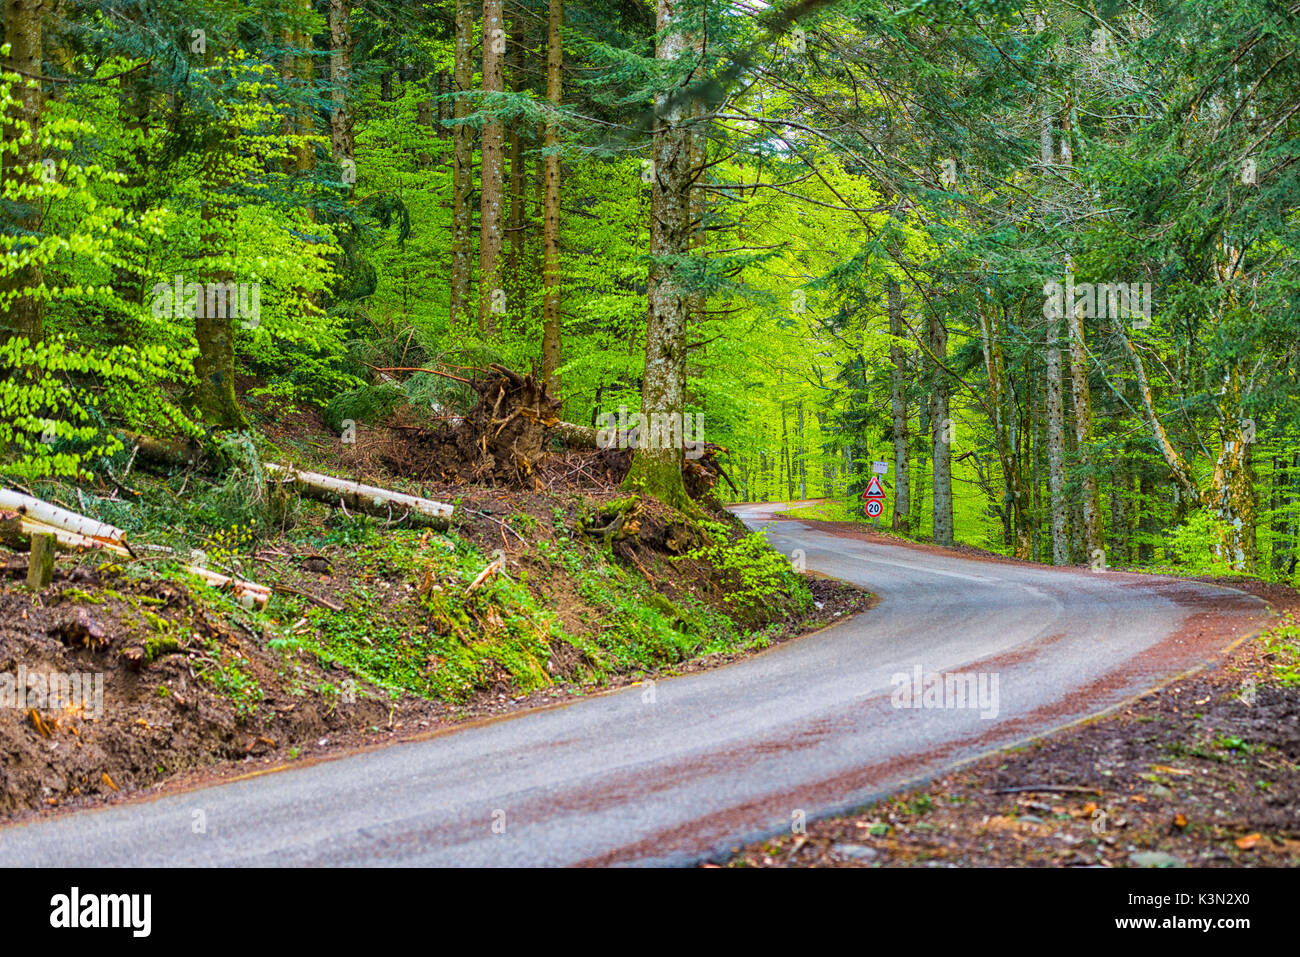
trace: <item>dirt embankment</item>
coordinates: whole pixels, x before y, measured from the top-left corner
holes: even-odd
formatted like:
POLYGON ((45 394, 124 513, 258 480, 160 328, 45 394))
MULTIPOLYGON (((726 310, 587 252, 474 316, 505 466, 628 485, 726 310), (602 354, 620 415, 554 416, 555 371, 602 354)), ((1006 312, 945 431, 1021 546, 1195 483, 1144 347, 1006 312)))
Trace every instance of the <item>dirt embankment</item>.
MULTIPOLYGON (((810 579, 801 598, 783 588, 765 596, 742 593, 747 582, 698 548, 709 542, 728 549, 744 531, 707 494, 718 474, 705 466, 694 477, 706 523, 616 488, 631 453, 623 450, 545 448, 542 420, 552 407, 529 379, 503 375, 482 388, 476 414, 439 430, 364 429, 356 446, 343 446, 316 421, 294 420, 277 436, 285 447, 317 449, 302 465, 455 503, 453 526, 444 532, 413 529, 302 499, 257 525, 199 522, 197 514, 221 512, 220 481, 196 468, 149 476, 137 473, 78 500, 70 489, 48 489, 52 498, 72 507, 98 496, 120 515, 136 518, 132 540, 144 544, 159 536, 182 554, 201 547, 220 570, 273 588, 265 610, 247 609, 152 558, 118 567, 103 554, 59 555, 53 585, 34 593, 23 584, 27 555, 0 552, 0 816, 110 800, 149 787, 191 785, 285 762, 309 760, 660 676, 714 667, 825 625, 867 606, 870 595, 836 581, 810 579), (44 685, 89 675, 87 700, 51 701, 34 694, 5 698, 5 682, 44 685), (449 468, 477 451, 469 467, 477 485, 449 468), (175 526, 193 524, 192 540, 177 540, 175 526), (432 468, 422 481, 401 466, 432 468), (489 431, 503 443, 475 441, 489 431)), ((787 561, 771 554, 784 572, 763 571, 770 584, 791 573, 787 561)))
POLYGON ((338 730, 387 723, 388 710, 379 698, 323 691, 327 685, 338 689, 341 679, 307 658, 287 659, 269 648, 265 636, 229 626, 196 603, 184 587, 168 581, 136 581, 81 565, 38 594, 16 586, 0 591, 0 810, 0 814, 146 786, 170 775, 218 760, 240 761, 270 753, 286 743, 320 739, 338 730), (249 716, 240 688, 260 688, 256 718, 249 716), (51 691, 65 678, 82 686, 51 691))

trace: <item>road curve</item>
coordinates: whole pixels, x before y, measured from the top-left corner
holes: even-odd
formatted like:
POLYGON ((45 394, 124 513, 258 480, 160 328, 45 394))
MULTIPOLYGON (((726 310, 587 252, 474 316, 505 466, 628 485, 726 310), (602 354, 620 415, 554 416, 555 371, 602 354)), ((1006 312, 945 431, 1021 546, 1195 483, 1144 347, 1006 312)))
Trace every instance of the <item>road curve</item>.
POLYGON ((1097 712, 1213 657, 1267 620, 1265 603, 1237 591, 1162 578, 971 559, 932 549, 883 543, 792 520, 768 521, 772 506, 737 506, 736 511, 751 527, 768 523, 771 542, 789 556, 801 549, 808 568, 866 586, 882 598, 878 606, 861 616, 732 665, 553 707, 356 755, 184 792, 0 828, 1 866, 522 865, 689 863, 748 839, 787 829, 793 817, 837 812, 983 753, 1097 712), (894 674, 958 672, 997 678, 996 716, 989 697, 978 707, 897 708, 891 700, 894 674))

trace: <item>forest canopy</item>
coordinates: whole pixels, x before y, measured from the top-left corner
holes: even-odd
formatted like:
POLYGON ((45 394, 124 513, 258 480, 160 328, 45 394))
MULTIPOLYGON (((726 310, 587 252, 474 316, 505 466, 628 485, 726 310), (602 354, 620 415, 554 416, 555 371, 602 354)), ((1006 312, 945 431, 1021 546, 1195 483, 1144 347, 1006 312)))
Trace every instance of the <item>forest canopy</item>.
POLYGON ((693 438, 715 448, 740 501, 824 500, 823 517, 862 518, 859 496, 881 462, 888 493, 880 522, 895 533, 1058 564, 1176 564, 1294 579, 1300 530, 1300 404, 1296 378, 1300 123, 1300 8, 1270 0, 1102 0, 1080 3, 920 0, 601 0, 256 0, 236 4, 171 0, 5 0, 0 88, 0 468, 9 483, 115 481, 147 439, 203 445, 258 437, 283 409, 315 409, 328 429, 439 421, 465 413, 466 379, 493 367, 531 374, 557 398, 561 423, 590 429, 657 416, 667 441, 639 441, 626 482, 684 509, 693 438))

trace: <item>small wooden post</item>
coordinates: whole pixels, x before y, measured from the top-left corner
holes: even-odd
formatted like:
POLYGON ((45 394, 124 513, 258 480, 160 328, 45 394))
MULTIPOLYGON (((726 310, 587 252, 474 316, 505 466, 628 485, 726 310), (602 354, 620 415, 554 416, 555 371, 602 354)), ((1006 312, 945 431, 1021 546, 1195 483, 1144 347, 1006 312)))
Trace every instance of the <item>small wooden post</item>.
POLYGON ((41 589, 49 585, 52 579, 55 550, 55 539, 52 534, 37 533, 31 535, 30 553, 27 580, 28 585, 35 589, 41 589))

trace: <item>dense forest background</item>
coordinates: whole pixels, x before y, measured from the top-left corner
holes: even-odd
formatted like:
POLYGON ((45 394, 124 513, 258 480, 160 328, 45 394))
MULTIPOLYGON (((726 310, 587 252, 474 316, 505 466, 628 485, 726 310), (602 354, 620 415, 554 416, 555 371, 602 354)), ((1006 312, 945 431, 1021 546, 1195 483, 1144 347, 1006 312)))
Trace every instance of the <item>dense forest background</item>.
MULTIPOLYGON (((823 517, 855 515, 874 460, 890 463, 884 525, 903 535, 967 543, 1056 564, 1169 565, 1294 578, 1300 525, 1300 429, 1296 361, 1300 6, 1262 0, 1153 0, 1076 3, 650 0, 123 2, 5 0, 0 134, 0 468, 10 481, 111 481, 144 437, 256 442, 259 423, 285 409, 316 408, 336 433, 400 413, 435 420, 457 413, 466 391, 453 375, 493 364, 537 372, 563 400, 562 419, 593 428, 621 410, 701 414, 705 440, 720 445, 739 500, 825 499, 823 517)), ((681 498, 681 448, 639 452, 632 476, 669 502, 681 498)))

